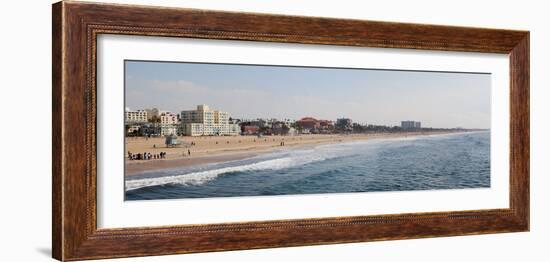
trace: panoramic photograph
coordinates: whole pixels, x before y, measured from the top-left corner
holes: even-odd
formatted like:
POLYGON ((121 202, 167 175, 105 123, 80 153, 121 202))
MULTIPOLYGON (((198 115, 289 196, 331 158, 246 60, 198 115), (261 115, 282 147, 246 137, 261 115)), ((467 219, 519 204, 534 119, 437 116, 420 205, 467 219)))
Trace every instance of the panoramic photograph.
POLYGON ((124 159, 125 167, 125 197, 126 201, 139 200, 291 195, 366 192, 487 188, 491 186, 490 175, 491 79, 489 73, 416 71, 369 69, 257 65, 126 60, 125 65, 124 159))

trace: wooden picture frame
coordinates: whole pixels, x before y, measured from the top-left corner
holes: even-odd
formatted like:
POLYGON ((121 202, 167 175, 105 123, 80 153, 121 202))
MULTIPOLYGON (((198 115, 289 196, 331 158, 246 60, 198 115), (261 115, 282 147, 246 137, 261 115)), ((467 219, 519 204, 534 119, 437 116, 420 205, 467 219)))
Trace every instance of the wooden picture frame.
POLYGON ((52 237, 53 257, 62 261, 107 258, 279 247, 464 235, 529 231, 529 31, 520 31, 336 19, 211 11, 189 9, 105 4, 64 1, 53 5, 53 44, 52 48, 53 78, 52 82, 53 172, 52 198, 53 206, 52 237), (234 223, 168 226, 160 227, 106 229, 97 229, 96 143, 96 42, 99 34, 111 34, 200 38, 371 47, 494 53, 508 54, 510 58, 510 207, 505 209, 324 218, 234 223))

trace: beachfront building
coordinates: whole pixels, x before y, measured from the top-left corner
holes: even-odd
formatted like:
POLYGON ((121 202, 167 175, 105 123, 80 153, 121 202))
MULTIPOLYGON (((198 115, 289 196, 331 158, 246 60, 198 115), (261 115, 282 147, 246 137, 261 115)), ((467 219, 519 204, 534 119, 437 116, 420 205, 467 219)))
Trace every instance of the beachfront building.
MULTIPOLYGON (((163 124, 165 125, 158 123, 144 123, 140 125, 138 130, 137 133, 142 136, 155 137, 164 136, 177 135, 178 133, 179 125, 175 124, 167 124, 169 125, 163 124)), ((135 129, 131 129, 133 130, 127 130, 133 132, 127 132, 128 136, 136 133, 135 129)))
POLYGON ((291 119, 282 119, 284 120, 279 120, 279 121, 284 123, 285 125, 290 127, 291 126, 295 123, 295 120, 291 119))
POLYGON ((288 135, 290 130, 290 126, 285 123, 286 122, 281 121, 277 121, 272 123, 271 132, 272 134, 277 135, 288 135))
POLYGON ((401 128, 404 129, 413 129, 414 127, 414 121, 401 121, 401 128))
POLYGON ((140 126, 139 131, 140 135, 149 137, 160 136, 160 126, 156 124, 150 123, 145 123, 140 126))
POLYGON ((240 128, 238 124, 229 123, 229 113, 223 111, 210 109, 207 105, 198 105, 196 110, 187 110, 181 112, 181 125, 183 130, 183 134, 189 136, 202 136, 221 135, 219 136, 228 135, 236 135, 240 134, 240 128))
POLYGON ((178 135, 178 128, 180 125, 173 123, 175 124, 160 124, 158 131, 161 136, 167 136, 178 135))
POLYGON ((310 132, 315 129, 318 129, 320 126, 320 122, 316 119, 312 117, 305 117, 301 119, 297 121, 296 120, 296 124, 300 126, 303 129, 301 130, 306 130, 310 132))
POLYGON ((151 108, 149 109, 145 109, 145 110, 147 113, 147 120, 150 122, 154 122, 160 117, 161 111, 159 109, 155 108, 151 108))
POLYGON ((334 127, 334 125, 333 121, 327 120, 319 120, 312 117, 305 117, 295 122, 295 125, 301 129, 301 133, 327 133, 331 132, 334 127))
POLYGON ((245 124, 241 126, 241 130, 243 135, 258 135, 260 130, 260 127, 256 125, 245 124))
POLYGON ((148 121, 147 114, 148 113, 144 110, 131 110, 128 108, 126 108, 125 113, 125 123, 144 123, 148 121))
POLYGON ((325 134, 333 132, 334 128, 334 122, 330 120, 319 120, 319 126, 320 124, 319 131, 319 132, 325 134))
POLYGON ((159 115, 161 125, 174 125, 178 124, 179 121, 178 116, 177 114, 169 112, 164 112, 159 115))
POLYGON ((401 121, 401 128, 407 130, 417 129, 421 129, 421 122, 413 121, 401 121))
POLYGON ((125 124, 126 134, 126 136, 135 136, 139 135, 140 127, 141 129, 141 124, 125 124))

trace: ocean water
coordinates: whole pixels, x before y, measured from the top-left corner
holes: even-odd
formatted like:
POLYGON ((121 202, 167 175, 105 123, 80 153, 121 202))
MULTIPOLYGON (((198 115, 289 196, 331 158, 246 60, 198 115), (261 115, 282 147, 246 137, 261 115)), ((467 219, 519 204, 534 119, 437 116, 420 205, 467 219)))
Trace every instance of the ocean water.
POLYGON ((488 131, 388 139, 378 139, 313 146, 309 148, 296 149, 288 148, 243 160, 185 168, 148 172, 135 175, 125 181, 126 189, 126 200, 253 196, 358 192, 451 189, 478 188, 490 187, 490 135, 488 131))

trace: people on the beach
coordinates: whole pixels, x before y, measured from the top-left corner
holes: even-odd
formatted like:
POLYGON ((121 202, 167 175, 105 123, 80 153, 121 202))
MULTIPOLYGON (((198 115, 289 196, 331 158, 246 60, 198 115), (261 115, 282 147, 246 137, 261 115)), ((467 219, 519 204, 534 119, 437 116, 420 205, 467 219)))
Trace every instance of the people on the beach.
POLYGON ((158 154, 153 154, 150 152, 146 152, 134 154, 129 151, 128 152, 128 159, 131 160, 142 160, 161 159, 165 159, 166 157, 166 152, 161 152, 158 154))

